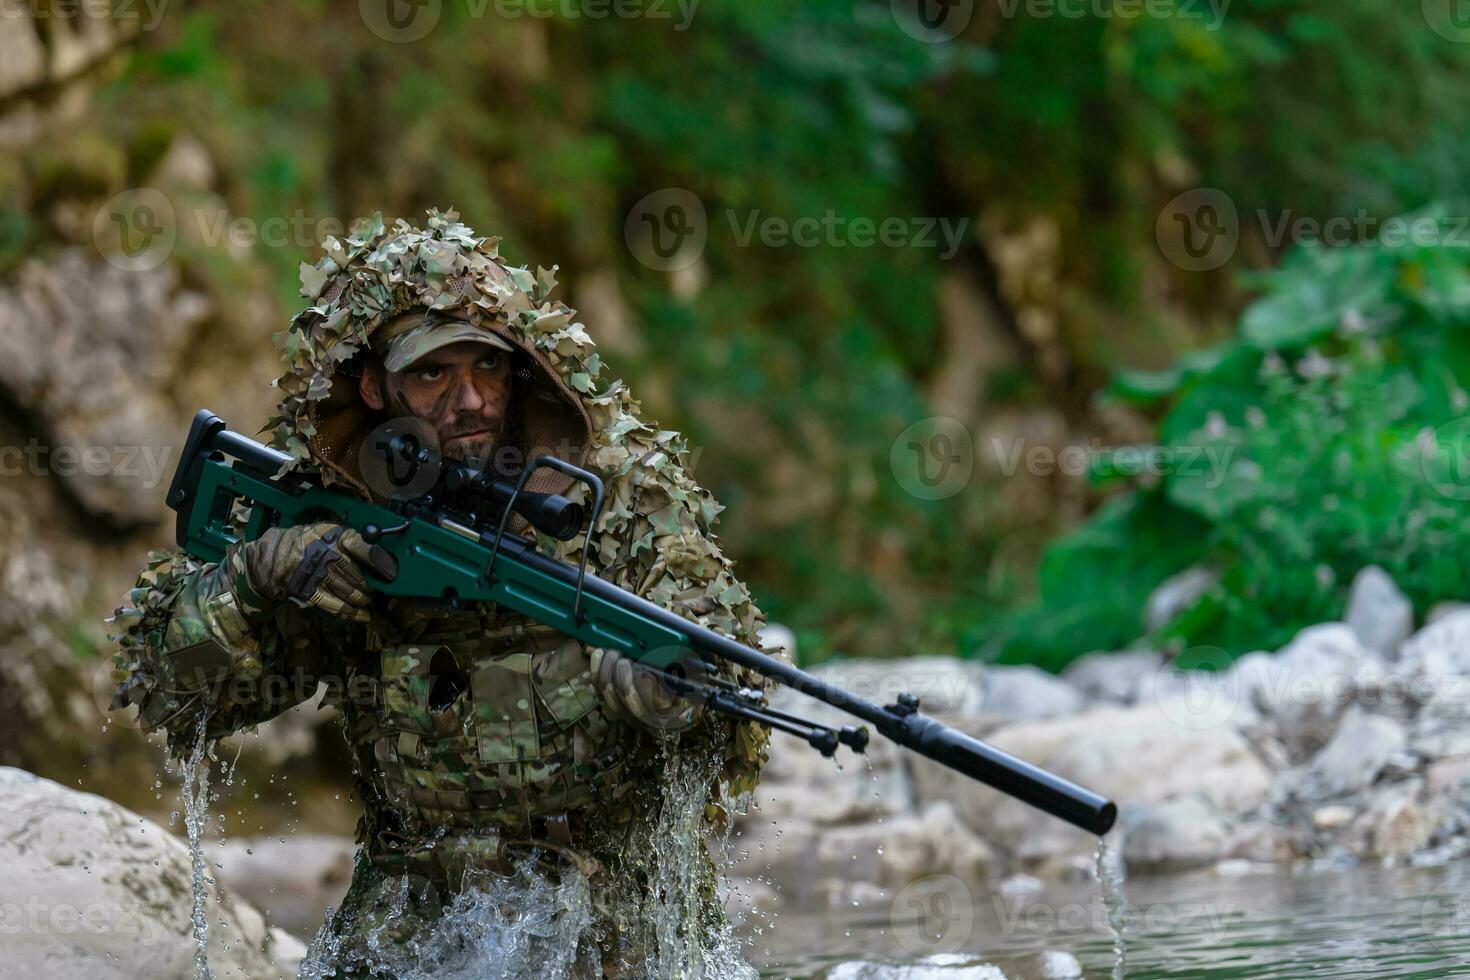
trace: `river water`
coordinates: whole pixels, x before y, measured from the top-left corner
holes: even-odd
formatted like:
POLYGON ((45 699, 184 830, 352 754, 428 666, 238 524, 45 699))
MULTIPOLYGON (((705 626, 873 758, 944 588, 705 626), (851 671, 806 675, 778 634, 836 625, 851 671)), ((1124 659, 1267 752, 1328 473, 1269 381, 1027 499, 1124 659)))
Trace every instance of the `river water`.
MULTIPOLYGON (((1123 919, 1129 980, 1164 977, 1294 980, 1302 978, 1470 977, 1470 859, 1438 868, 1236 866, 1229 875, 1212 872, 1128 881, 1123 919)), ((986 976, 985 971, 963 965, 991 964, 1012 979, 1047 978, 1045 952, 1062 951, 1076 958, 1086 978, 1111 978, 1115 964, 1113 940, 1096 882, 1053 886, 1026 896, 972 888, 957 891, 957 879, 937 879, 932 895, 917 895, 912 890, 822 915, 785 913, 747 944, 746 955, 765 977, 827 977, 857 980, 883 976, 929 980, 986 976), (948 967, 892 971, 864 970, 855 961, 920 967, 929 958, 948 967)))

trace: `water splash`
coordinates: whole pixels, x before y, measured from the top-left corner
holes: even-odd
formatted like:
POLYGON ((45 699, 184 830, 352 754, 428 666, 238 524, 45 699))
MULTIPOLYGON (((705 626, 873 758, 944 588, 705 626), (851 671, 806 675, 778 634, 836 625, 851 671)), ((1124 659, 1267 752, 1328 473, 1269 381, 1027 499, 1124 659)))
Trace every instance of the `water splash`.
MULTIPOLYGON (((427 912, 438 903, 431 884, 412 876, 390 877, 383 882, 387 906, 361 947, 351 950, 354 963, 376 975, 406 980, 510 980, 530 976, 559 980, 597 974, 596 947, 588 942, 593 917, 588 880, 570 867, 553 882, 528 854, 508 876, 477 871, 440 912, 427 912)), ((336 976, 335 968, 344 951, 341 937, 333 935, 329 923, 318 933, 300 970, 302 980, 336 976)))
POLYGON ((754 980, 756 973, 741 957, 741 945, 717 898, 719 873, 713 856, 725 853, 728 834, 711 834, 702 821, 711 783, 719 768, 719 758, 672 752, 665 759, 652 818, 599 843, 598 852, 615 856, 617 864, 591 879, 569 864, 553 875, 527 854, 509 875, 478 872, 446 903, 423 878, 386 876, 358 904, 372 910, 371 927, 352 935, 345 916, 331 916, 313 941, 300 971, 303 980, 331 977, 348 961, 373 975, 406 980, 534 977, 555 980, 602 976, 605 940, 616 939, 613 956, 627 955, 634 963, 632 975, 658 980, 754 980))
POLYGON ((196 946, 194 957, 194 969, 196 980, 213 980, 208 961, 208 936, 206 863, 202 848, 203 827, 207 818, 207 804, 209 797, 210 768, 206 753, 206 719, 201 715, 198 724, 196 738, 189 758, 182 768, 181 794, 184 802, 186 829, 191 862, 192 906, 191 918, 196 946))
POLYGON ((662 980, 681 978, 732 980, 757 976, 740 955, 740 945, 716 896, 719 875, 712 856, 727 854, 730 826, 718 835, 708 832, 703 822, 707 789, 720 761, 716 758, 700 759, 692 754, 674 754, 668 761, 665 773, 663 804, 649 849, 652 908, 646 911, 654 932, 648 976, 662 980))
POLYGON ((1126 973, 1126 943, 1124 929, 1127 902, 1124 893, 1125 875, 1121 852, 1111 847, 1105 837, 1099 837, 1093 872, 1094 877, 1100 884, 1104 910, 1113 942, 1114 963, 1111 975, 1114 980, 1124 980, 1126 973))

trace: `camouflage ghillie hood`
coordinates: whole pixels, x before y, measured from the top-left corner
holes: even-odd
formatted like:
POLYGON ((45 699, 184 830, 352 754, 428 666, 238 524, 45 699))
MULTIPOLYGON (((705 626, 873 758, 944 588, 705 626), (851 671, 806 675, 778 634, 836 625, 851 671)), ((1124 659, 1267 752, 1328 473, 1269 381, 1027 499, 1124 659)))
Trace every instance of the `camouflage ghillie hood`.
MULTIPOLYGON (((380 417, 361 402, 355 378, 339 374, 382 325, 415 305, 445 311, 494 332, 530 357, 534 367, 529 388, 518 388, 527 444, 589 468, 604 480, 608 499, 594 535, 591 562, 597 573, 653 601, 754 645, 763 617, 717 547, 711 527, 722 506, 688 474, 686 446, 677 432, 648 426, 622 380, 603 381, 604 368, 587 331, 569 307, 550 298, 555 270, 510 267, 498 256, 498 239, 476 236, 453 212, 429 211, 425 230, 399 220, 388 230, 379 214, 354 222, 344 239, 327 238, 321 260, 301 267, 302 293, 314 302, 274 337, 288 368, 274 384, 282 391, 277 414, 267 423, 271 444, 294 457, 288 468, 319 473, 324 483, 345 485, 371 500, 376 497, 357 468, 356 451, 380 417)), ((727 780, 734 795, 752 789, 765 756, 767 733, 741 722, 725 747, 727 780)), ((585 499, 584 488, 545 468, 527 486, 585 499)), ((582 537, 563 543, 542 537, 540 546, 567 559, 581 552, 582 537)))
MULTIPOLYGON (((294 318, 288 330, 274 337, 287 362, 287 372, 274 383, 283 393, 271 443, 322 475, 325 484, 344 484, 370 499, 381 499, 363 479, 356 457, 365 437, 385 417, 360 401, 355 376, 333 385, 341 369, 367 347, 380 326, 414 306, 444 311, 494 333, 527 354, 534 366, 527 384, 517 390, 528 445, 581 464, 595 426, 581 397, 591 395, 598 364, 589 338, 568 307, 546 299, 555 284, 553 271, 510 268, 497 256, 497 239, 477 237, 453 215, 431 212, 427 232, 399 221, 392 231, 386 230, 379 215, 355 223, 344 242, 330 236, 324 243, 325 256, 312 267, 302 263, 302 293, 314 303, 294 318)), ((565 491, 571 480, 548 468, 532 476, 532 489, 565 491)))

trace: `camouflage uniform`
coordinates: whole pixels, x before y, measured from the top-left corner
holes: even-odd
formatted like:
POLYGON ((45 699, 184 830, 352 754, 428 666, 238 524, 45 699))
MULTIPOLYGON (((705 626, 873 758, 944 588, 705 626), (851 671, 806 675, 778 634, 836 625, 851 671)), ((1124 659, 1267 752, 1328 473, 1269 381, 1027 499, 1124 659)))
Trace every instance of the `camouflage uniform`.
MULTIPOLYGON (((704 821, 722 825, 733 801, 752 789, 765 758, 766 732, 716 716, 678 717, 631 680, 627 662, 486 603, 455 611, 382 595, 369 622, 352 622, 265 599, 252 588, 235 546, 218 565, 201 563, 176 550, 156 552, 112 621, 124 701, 138 705, 145 729, 163 729, 174 752, 182 751, 201 722, 212 739, 263 722, 327 685, 327 701, 340 709, 356 761, 358 789, 366 809, 357 831, 362 848, 349 899, 333 921, 347 971, 351 936, 371 921, 385 875, 414 874, 444 900, 471 870, 502 867, 516 848, 565 857, 599 882, 623 860, 617 843, 658 807, 659 766, 668 748, 713 759, 704 821)), ((426 230, 400 222, 386 230, 379 215, 355 223, 343 241, 330 237, 316 266, 302 265, 303 294, 313 303, 274 338, 287 363, 270 444, 292 455, 288 468, 316 473, 325 484, 383 502, 356 465, 364 436, 383 419, 360 401, 354 382, 333 385, 334 376, 366 348, 377 328, 414 307, 442 310, 493 332, 525 356, 516 391, 529 449, 551 452, 598 472, 607 485, 608 504, 592 538, 591 563, 597 574, 706 626, 753 644, 763 618, 710 532, 720 505, 689 476, 681 437, 645 423, 622 381, 608 381, 588 333, 565 305, 549 299, 555 270, 510 268, 498 256, 496 239, 479 238, 452 213, 430 212, 426 230)), ((529 485, 579 498, 583 488, 545 469, 529 485)), ((541 549, 569 558, 581 552, 582 538, 560 543, 540 535, 541 549)), ((617 935, 604 929, 604 958, 615 973, 617 935)), ((757 679, 731 667, 733 678, 752 685, 757 679)))

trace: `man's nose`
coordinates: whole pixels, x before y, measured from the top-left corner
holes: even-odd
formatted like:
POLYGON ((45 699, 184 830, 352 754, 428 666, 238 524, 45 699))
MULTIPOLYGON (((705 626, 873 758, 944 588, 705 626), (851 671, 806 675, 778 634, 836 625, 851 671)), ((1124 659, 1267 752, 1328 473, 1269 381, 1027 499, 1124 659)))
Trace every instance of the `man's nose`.
POLYGON ((474 382, 473 378, 466 376, 459 380, 453 404, 455 411, 462 414, 480 414, 485 406, 485 401, 474 382))

